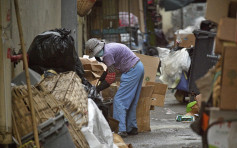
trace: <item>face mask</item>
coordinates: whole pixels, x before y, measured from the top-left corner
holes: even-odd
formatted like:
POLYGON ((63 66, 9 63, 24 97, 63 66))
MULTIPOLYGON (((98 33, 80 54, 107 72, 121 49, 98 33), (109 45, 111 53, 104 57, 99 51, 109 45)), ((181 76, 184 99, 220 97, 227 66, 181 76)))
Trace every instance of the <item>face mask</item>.
POLYGON ((96 57, 102 57, 104 53, 103 49, 94 56, 96 57))

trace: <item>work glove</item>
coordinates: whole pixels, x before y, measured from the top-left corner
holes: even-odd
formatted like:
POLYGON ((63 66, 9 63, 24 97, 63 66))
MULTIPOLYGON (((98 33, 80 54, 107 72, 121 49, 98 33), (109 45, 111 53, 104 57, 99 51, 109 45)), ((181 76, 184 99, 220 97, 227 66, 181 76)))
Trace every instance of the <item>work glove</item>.
POLYGON ((99 79, 100 82, 101 80, 101 82, 105 80, 107 73, 105 70, 99 79))
POLYGON ((96 89, 98 93, 103 90, 109 87, 111 85, 105 80, 103 80, 96 88, 96 89))

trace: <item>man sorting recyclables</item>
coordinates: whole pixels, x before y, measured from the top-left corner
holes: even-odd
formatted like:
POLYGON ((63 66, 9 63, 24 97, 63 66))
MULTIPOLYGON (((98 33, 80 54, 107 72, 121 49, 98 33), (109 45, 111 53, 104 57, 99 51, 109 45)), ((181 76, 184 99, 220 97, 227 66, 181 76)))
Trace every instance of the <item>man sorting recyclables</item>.
POLYGON ((139 99, 143 79, 144 75, 144 68, 142 63, 140 60, 126 45, 118 43, 106 43, 95 38, 92 38, 87 41, 85 46, 89 53, 90 58, 94 56, 97 60, 99 59, 107 66, 107 70, 102 75, 100 79, 101 83, 95 87, 98 93, 103 90, 107 88, 115 81, 116 75, 115 68, 122 73, 120 80, 120 86, 114 98, 113 103, 113 118, 119 121, 119 130, 118 134, 123 137, 125 137, 128 135, 134 135, 138 134, 137 124, 136 117, 136 111, 137 103, 139 99))

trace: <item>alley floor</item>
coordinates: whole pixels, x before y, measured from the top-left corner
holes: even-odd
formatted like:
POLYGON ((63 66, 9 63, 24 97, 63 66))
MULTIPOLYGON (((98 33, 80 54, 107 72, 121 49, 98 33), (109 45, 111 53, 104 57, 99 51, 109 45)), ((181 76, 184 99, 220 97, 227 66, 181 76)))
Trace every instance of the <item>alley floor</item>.
POLYGON ((179 103, 175 98, 173 93, 169 90, 168 89, 166 96, 165 103, 164 107, 155 107, 155 110, 150 111, 150 123, 151 131, 149 132, 139 133, 138 135, 125 137, 124 139, 125 143, 129 144, 130 143, 132 144, 134 148, 201 148, 202 144, 201 137, 195 133, 194 133, 190 127, 190 123, 176 122, 175 118, 176 118, 177 115, 181 115, 185 114, 186 108, 186 104, 179 103))

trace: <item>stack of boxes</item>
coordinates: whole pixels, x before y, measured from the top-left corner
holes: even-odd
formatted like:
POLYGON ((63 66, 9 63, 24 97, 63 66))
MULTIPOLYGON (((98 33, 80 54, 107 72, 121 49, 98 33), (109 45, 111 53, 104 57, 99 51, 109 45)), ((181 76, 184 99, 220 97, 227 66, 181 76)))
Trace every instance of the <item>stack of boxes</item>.
POLYGON ((221 61, 220 65, 221 69, 221 76, 219 86, 220 88, 219 95, 215 94, 219 92, 215 92, 214 99, 214 104, 221 109, 228 110, 237 110, 237 92, 236 94, 237 86, 237 42, 236 38, 237 24, 236 18, 237 6, 237 0, 207 0, 207 7, 206 18, 214 22, 218 23, 218 27, 215 48, 215 53, 221 55, 221 61))
POLYGON ((221 58, 216 66, 216 74, 214 78, 213 97, 213 106, 218 108, 221 110, 211 109, 209 121, 209 125, 219 120, 230 120, 227 122, 223 122, 219 124, 215 125, 209 129, 208 134, 208 141, 209 147, 236 147, 236 132, 237 126, 236 122, 231 122, 231 120, 236 120, 237 118, 236 114, 237 106, 237 37, 236 39, 237 23, 236 15, 237 11, 237 0, 207 0, 207 4, 206 19, 210 20, 218 24, 217 33, 215 45, 215 53, 220 55, 221 58))

